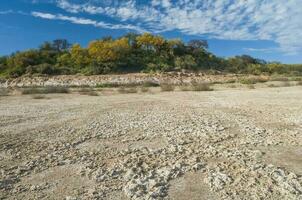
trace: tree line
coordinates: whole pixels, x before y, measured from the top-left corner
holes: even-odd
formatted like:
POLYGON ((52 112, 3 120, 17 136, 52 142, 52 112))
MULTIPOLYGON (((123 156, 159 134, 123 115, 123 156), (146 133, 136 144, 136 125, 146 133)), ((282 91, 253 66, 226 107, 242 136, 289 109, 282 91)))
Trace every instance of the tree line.
POLYGON ((129 33, 119 38, 105 37, 101 39, 90 42, 87 48, 82 47, 78 44, 71 45, 66 39, 60 39, 43 43, 39 48, 13 53, 12 55, 0 57, 0 75, 4 77, 18 77, 27 74, 45 74, 49 75, 72 74, 79 74, 90 75, 120 73, 143 72, 149 73, 154 72, 185 71, 190 71, 194 72, 201 71, 218 71, 234 73, 260 74, 264 73, 269 74, 277 73, 284 74, 302 75, 302 65, 287 65, 279 63, 269 63, 263 60, 257 59, 247 55, 237 56, 230 58, 223 58, 216 56, 208 51, 208 43, 204 40, 192 40, 186 43, 178 39, 166 39, 161 36, 148 33, 140 34, 129 33))

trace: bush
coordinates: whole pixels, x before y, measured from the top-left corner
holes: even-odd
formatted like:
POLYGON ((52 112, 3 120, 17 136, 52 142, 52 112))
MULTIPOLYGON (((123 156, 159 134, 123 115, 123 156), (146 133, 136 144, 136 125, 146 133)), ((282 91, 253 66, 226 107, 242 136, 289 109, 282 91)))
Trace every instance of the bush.
POLYGON ((161 91, 165 92, 174 91, 175 90, 175 86, 174 85, 165 83, 166 84, 161 84, 160 87, 161 87, 161 91))
POLYGON ((213 91, 213 89, 211 88, 209 83, 193 83, 192 86, 192 90, 195 91, 213 91))
POLYGON ((296 84, 302 86, 302 81, 300 81, 296 84))
POLYGON ((29 94, 43 94, 60 93, 69 93, 69 89, 65 87, 61 87, 59 86, 57 87, 53 86, 49 86, 51 87, 37 88, 26 88, 22 90, 22 94, 26 95, 29 94))

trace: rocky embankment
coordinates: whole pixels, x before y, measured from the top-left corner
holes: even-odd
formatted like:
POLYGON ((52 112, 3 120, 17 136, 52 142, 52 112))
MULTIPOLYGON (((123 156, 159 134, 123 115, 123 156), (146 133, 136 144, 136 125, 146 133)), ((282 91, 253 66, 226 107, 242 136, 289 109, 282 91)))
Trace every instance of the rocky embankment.
POLYGON ((177 73, 155 74, 145 74, 141 73, 141 74, 110 75, 83 76, 71 75, 49 76, 34 76, 30 77, 26 76, 13 79, 4 79, 0 80, 0 87, 4 88, 11 87, 24 87, 47 86, 65 86, 69 87, 78 86, 96 86, 102 84, 119 84, 123 85, 128 84, 139 84, 147 82, 156 83, 158 84, 163 83, 171 83, 176 84, 191 83, 192 81, 203 82, 225 82, 234 80, 238 79, 239 75, 208 75, 202 74, 177 73))

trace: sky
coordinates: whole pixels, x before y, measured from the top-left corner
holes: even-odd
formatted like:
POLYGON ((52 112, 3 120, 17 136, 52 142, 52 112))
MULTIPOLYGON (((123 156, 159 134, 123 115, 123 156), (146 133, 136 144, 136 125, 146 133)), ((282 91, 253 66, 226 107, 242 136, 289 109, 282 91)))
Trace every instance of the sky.
POLYGON ((0 0, 0 55, 8 55, 14 52, 37 47, 45 41, 51 41, 55 39, 66 39, 72 43, 78 43, 85 47, 92 40, 99 39, 105 36, 119 37, 129 32, 143 33, 149 32, 169 38, 180 38, 186 42, 192 39, 203 39, 208 40, 210 52, 222 57, 231 57, 237 55, 247 54, 257 58, 269 61, 277 61, 285 63, 302 63, 302 0, 0 0))

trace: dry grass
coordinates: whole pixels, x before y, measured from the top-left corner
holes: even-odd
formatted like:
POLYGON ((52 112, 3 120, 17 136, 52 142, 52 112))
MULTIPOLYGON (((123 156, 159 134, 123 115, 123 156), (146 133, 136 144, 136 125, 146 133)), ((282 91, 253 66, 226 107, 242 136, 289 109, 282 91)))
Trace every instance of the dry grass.
POLYGON ((69 93, 69 89, 65 87, 44 87, 42 88, 28 88, 22 89, 22 94, 26 95, 31 94, 43 94, 60 93, 69 93))
POLYGON ((162 93, 163 92, 170 92, 175 90, 175 86, 171 84, 170 84, 165 83, 160 85, 162 93))

